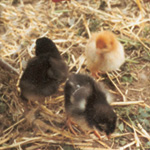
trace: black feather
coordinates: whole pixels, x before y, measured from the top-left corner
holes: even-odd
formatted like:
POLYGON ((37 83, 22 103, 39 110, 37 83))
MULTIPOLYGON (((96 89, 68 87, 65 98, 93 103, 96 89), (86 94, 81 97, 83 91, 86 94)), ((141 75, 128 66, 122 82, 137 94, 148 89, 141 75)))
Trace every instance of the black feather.
POLYGON ((57 59, 61 58, 60 54, 54 42, 50 39, 46 37, 43 37, 36 40, 36 51, 35 49, 36 56, 38 56, 44 54, 49 53, 51 57, 55 58, 59 58, 57 59))

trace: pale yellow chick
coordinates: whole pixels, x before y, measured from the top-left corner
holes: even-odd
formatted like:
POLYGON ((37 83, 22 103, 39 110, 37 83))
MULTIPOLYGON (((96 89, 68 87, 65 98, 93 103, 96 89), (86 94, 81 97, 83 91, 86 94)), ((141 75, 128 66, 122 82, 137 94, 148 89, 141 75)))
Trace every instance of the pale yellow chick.
POLYGON ((103 73, 116 70, 125 62, 125 58, 124 49, 122 45, 117 39, 113 33, 109 31, 101 31, 103 32, 94 33, 91 37, 87 43, 85 52, 87 61, 87 66, 88 68, 92 73, 94 75, 99 71, 103 73))

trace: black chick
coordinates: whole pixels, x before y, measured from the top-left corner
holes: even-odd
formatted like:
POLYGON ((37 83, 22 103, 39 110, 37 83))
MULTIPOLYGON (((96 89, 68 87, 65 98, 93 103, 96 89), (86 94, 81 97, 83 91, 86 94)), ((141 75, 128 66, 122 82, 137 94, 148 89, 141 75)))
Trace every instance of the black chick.
MULTIPOLYGON (((65 87, 64 91, 65 95, 65 107, 68 117, 76 118, 74 119, 77 120, 81 119, 85 121, 89 127, 95 129, 95 128, 101 131, 103 131, 108 135, 114 132, 115 129, 117 116, 116 115, 112 108, 107 101, 107 93, 102 84, 96 83, 90 76, 81 74, 72 74, 67 81, 65 87)), ((80 124, 82 127, 83 122, 82 124, 80 124)))
POLYGON ((60 84, 66 80, 68 73, 68 68, 66 64, 63 59, 62 59, 56 46, 53 42, 53 41, 45 37, 36 40, 36 47, 35 52, 36 56, 28 61, 27 67, 26 68, 21 78, 19 86, 20 86, 21 92, 21 97, 25 99, 32 100, 39 100, 46 97, 51 95, 56 92, 60 84))

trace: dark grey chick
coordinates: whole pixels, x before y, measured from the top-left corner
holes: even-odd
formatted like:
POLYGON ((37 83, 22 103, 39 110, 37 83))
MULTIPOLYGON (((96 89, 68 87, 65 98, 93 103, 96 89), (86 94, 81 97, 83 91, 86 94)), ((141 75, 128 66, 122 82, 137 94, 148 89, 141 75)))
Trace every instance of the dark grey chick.
POLYGON ((79 73, 78 75, 76 74, 72 74, 66 82, 64 91, 65 93, 65 104, 66 112, 71 116, 75 116, 79 114, 80 116, 80 114, 85 112, 86 107, 87 103, 87 99, 92 91, 90 84, 87 82, 86 82, 80 78, 78 78, 79 73))
POLYGON ((28 61, 27 67, 26 67, 20 80, 20 84, 19 84, 21 91, 21 97, 25 99, 32 100, 39 100, 55 93, 57 90, 60 84, 65 81, 68 75, 68 67, 64 61, 61 57, 57 48, 53 41, 45 37, 36 40, 36 51, 35 49, 36 56, 28 61))
MULTIPOLYGON (((107 93, 102 84, 97 83, 94 79, 87 75, 79 74, 72 74, 67 81, 65 87, 64 91, 65 95, 65 106, 66 112, 69 117, 75 118, 75 120, 84 120, 90 128, 96 129, 100 131, 103 131, 108 135, 114 132, 115 129, 117 116, 116 115, 112 108, 107 101, 107 93)), ((85 123, 82 123, 78 125, 81 125, 85 123)))

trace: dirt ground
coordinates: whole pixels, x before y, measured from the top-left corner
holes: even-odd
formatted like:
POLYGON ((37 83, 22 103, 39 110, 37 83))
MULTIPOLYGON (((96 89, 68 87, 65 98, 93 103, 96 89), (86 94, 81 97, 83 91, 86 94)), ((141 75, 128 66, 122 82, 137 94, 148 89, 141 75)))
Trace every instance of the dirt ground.
POLYGON ((17 150, 63 150, 83 149, 87 150, 106 149, 119 149, 123 150, 138 149, 150 149, 150 60, 150 2, 145 0, 130 1, 128 0, 124 2, 120 0, 99 1, 93 0, 77 0, 65 1, 54 3, 50 0, 41 0, 37 1, 25 0, 0 0, 0 58, 6 61, 15 71, 11 71, 0 63, 0 150, 8 149, 17 150), (91 33, 103 30, 110 30, 116 34, 119 41, 123 44, 125 51, 126 61, 121 67, 119 71, 107 73, 102 75, 102 82, 107 85, 108 89, 114 96, 114 102, 112 105, 118 117, 116 130, 108 141, 104 133, 101 133, 103 139, 99 140, 94 134, 85 134, 78 126, 74 126, 78 134, 77 136, 73 135, 67 127, 65 127, 66 117, 64 106, 64 101, 63 90, 64 84, 62 84, 57 93, 45 99, 41 106, 40 110, 36 111, 37 103, 31 105, 23 101, 20 97, 20 92, 18 86, 19 80, 28 60, 34 56, 34 48, 36 39, 45 36, 51 38, 56 44, 61 54, 68 65, 71 72, 78 72, 90 74, 86 66, 86 61, 83 61, 85 57, 84 55, 85 45, 91 33), (26 111, 26 106, 30 107, 26 111), (36 115, 33 115, 33 110, 36 115))

